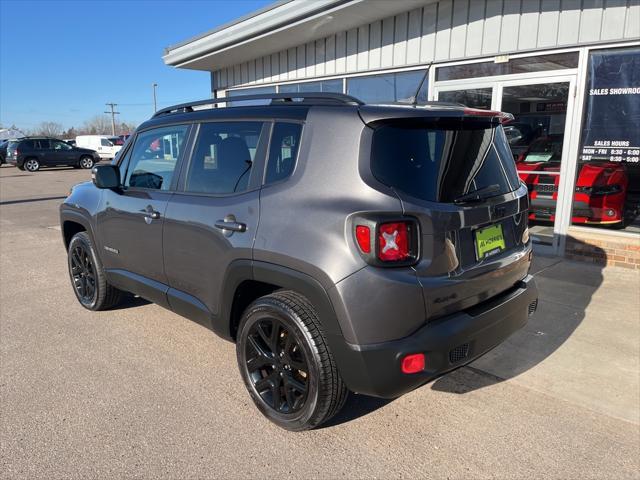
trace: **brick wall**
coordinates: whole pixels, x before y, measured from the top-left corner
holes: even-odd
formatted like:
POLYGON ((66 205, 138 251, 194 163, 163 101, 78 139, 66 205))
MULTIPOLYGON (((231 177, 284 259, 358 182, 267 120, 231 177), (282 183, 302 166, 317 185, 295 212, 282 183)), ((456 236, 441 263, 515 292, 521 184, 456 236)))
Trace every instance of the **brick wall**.
POLYGON ((596 232, 576 231, 572 230, 567 237, 565 255, 569 259, 589 262, 604 265, 621 267, 631 269, 640 270, 640 235, 616 235, 617 231, 610 234, 604 234, 596 232))

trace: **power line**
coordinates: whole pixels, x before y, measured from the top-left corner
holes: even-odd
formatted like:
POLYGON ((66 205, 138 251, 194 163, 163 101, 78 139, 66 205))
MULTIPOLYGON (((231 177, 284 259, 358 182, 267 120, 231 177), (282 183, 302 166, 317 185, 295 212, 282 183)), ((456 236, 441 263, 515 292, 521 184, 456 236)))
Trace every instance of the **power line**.
POLYGON ((112 126, 112 134, 114 137, 116 133, 115 122, 115 116, 116 114, 120 114, 120 112, 118 112, 114 111, 114 108, 118 105, 114 103, 106 103, 106 105, 110 107, 110 112, 106 111, 103 113, 107 114, 111 114, 112 126))

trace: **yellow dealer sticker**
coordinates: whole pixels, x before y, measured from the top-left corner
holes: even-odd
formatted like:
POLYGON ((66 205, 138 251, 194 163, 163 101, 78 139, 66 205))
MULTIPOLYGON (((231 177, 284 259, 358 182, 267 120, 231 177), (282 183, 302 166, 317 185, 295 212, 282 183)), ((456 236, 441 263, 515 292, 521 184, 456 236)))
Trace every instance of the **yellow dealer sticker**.
POLYGON ((506 248, 501 224, 496 224, 489 227, 479 229, 475 232, 476 252, 478 260, 480 260, 492 255, 499 253, 506 248))

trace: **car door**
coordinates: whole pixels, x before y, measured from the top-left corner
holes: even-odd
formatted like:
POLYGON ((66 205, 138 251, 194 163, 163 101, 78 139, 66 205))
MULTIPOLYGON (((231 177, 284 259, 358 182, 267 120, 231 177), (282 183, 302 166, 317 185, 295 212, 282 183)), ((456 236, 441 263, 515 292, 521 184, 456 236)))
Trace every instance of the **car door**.
POLYGON ((113 284, 164 306, 168 306, 166 301, 167 279, 164 273, 162 247, 162 233, 167 203, 175 187, 177 169, 191 127, 187 125, 172 125, 139 132, 121 162, 122 188, 117 190, 105 190, 96 220, 103 264, 108 277, 113 284))
POLYGON ((39 161, 42 166, 47 166, 56 165, 56 159, 57 157, 55 153, 51 148, 50 141, 49 139, 34 139, 34 151, 38 157, 39 161))
POLYGON ((77 162, 73 149, 70 145, 65 142, 58 140, 50 140, 50 153, 53 163, 57 165, 69 165, 73 164, 77 162))
POLYGON ((168 294, 169 303, 174 311, 206 325, 221 315, 221 300, 225 275, 230 264, 236 260, 250 260, 259 218, 259 192, 270 123, 257 121, 228 121, 201 124, 198 128, 189 164, 185 164, 179 188, 170 201, 166 212, 163 236, 165 270, 170 288, 168 294))

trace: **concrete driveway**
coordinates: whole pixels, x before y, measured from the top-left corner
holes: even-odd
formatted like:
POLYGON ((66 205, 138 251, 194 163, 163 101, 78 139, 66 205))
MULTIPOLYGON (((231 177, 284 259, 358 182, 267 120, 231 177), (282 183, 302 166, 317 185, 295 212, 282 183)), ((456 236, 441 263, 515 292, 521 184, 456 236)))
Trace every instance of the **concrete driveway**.
POLYGON ((535 264, 541 295, 539 311, 526 328, 484 358, 392 402, 352 395, 341 415, 323 429, 297 434, 285 432, 266 421, 252 405, 236 369, 234 346, 196 324, 144 301, 132 301, 119 310, 91 314, 77 304, 67 277, 66 259, 58 225, 57 206, 72 184, 89 178, 89 172, 68 169, 50 170, 31 174, 9 167, 0 168, 0 478, 101 477, 188 478, 429 478, 638 478, 640 442, 640 306, 638 273, 538 257, 535 264))

